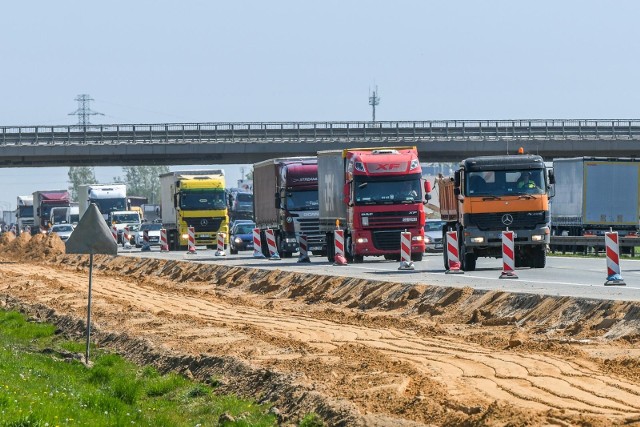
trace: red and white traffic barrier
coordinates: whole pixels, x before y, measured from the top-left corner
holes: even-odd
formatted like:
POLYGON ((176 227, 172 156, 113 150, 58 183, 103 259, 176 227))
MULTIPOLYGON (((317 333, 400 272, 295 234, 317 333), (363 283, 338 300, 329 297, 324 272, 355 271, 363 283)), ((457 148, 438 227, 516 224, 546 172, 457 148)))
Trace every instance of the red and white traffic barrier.
POLYGON ((226 256, 226 253, 224 247, 224 233, 217 233, 217 249, 215 253, 215 256, 226 256))
POLYGON ((254 258, 265 258, 265 257, 262 251, 261 236, 261 232, 260 228, 254 228, 253 231, 253 244, 254 248, 253 255, 254 258))
POLYGON ((445 273, 448 274, 463 274, 465 273, 461 270, 461 266, 459 254, 459 250, 458 235, 457 231, 448 231, 446 234, 446 243, 447 259, 448 267, 445 273))
POLYGON ((114 226, 116 225, 112 226, 111 231, 113 237, 117 244, 117 240, 118 234, 116 226, 114 226))
POLYGON ((334 246, 335 250, 334 257, 334 265, 347 265, 346 259, 344 255, 345 251, 344 244, 344 230, 336 229, 334 232, 334 246))
POLYGON ((276 242, 274 234, 274 231, 271 229, 266 229, 265 232, 267 243, 268 248, 270 256, 269 260, 280 260, 280 258, 279 254, 277 250, 276 242))
POLYGON ((167 236, 167 232, 165 228, 161 228, 160 233, 160 251, 169 251, 167 236))
POLYGON ((606 260, 607 266, 607 278, 604 284, 605 286, 609 286, 613 285, 622 286, 626 285, 621 275, 619 256, 619 237, 617 232, 610 231, 605 233, 606 260))
POLYGON ((303 234, 298 235, 299 254, 298 263, 309 263, 310 261, 309 254, 308 256, 307 236, 303 234))
POLYGON ((126 227, 123 229, 122 242, 124 248, 125 244, 125 243, 130 242, 130 240, 129 227, 126 227))
POLYGON ((195 235, 195 228, 193 227, 188 227, 188 253, 191 254, 196 254, 195 235))
POLYGON ((400 245, 401 258, 400 263, 398 270, 414 270, 414 265, 411 259, 411 232, 401 232, 400 245))
POLYGON ((515 273, 515 266, 514 233, 513 231, 507 231, 502 231, 502 244, 503 272, 499 278, 504 279, 508 278, 510 279, 519 277, 515 273))
POLYGON ((146 230, 143 230, 143 239, 141 251, 149 251, 151 250, 150 246, 148 230, 144 229, 146 230))

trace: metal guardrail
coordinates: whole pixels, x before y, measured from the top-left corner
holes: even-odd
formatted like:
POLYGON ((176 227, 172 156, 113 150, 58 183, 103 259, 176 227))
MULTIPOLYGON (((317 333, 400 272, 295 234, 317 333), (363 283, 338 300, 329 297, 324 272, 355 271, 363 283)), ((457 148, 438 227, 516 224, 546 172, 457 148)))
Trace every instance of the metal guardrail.
POLYGON ((0 126, 0 146, 19 145, 110 143, 167 143, 186 142, 190 143, 255 142, 316 142, 346 140, 389 141, 387 140, 413 142, 417 141, 482 140, 640 140, 640 120, 633 119, 617 120, 583 119, 577 120, 477 120, 395 121, 365 122, 355 121, 333 122, 249 122, 203 123, 127 124, 46 126, 0 126))
MULTIPOLYGON (((550 245, 588 247, 605 247, 605 236, 550 236, 550 245)), ((619 247, 633 247, 640 246, 640 237, 619 237, 619 247)))

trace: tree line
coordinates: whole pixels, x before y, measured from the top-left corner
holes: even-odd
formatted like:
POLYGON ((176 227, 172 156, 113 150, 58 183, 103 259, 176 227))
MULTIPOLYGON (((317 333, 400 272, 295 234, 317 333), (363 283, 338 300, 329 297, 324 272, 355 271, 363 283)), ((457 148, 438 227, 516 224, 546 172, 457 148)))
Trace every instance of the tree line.
POLYGON ((123 175, 114 177, 112 181, 107 183, 99 183, 95 175, 95 169, 92 167, 70 167, 68 173, 69 189, 72 200, 78 201, 78 189, 80 185, 87 184, 123 184, 127 185, 127 194, 133 196, 139 196, 146 197, 150 204, 158 204, 160 201, 160 184, 159 175, 170 171, 168 166, 132 166, 132 167, 122 167, 123 175))

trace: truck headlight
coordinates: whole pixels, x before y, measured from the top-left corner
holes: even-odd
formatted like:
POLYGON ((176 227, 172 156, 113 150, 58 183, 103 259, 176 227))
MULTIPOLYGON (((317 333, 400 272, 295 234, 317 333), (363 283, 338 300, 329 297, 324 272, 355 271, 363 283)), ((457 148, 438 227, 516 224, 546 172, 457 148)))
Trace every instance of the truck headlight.
POLYGON ((187 234, 182 234, 182 239, 188 239, 189 235, 187 234))
POLYGON ((544 240, 544 236, 542 235, 532 235, 531 238, 532 241, 540 241, 544 240))
POLYGON ((484 237, 474 237, 469 240, 473 243, 483 243, 484 241, 484 237))
POLYGON ((357 239, 356 242, 357 243, 359 244, 368 243, 368 238, 361 237, 357 239))
POLYGON ((419 235, 417 236, 413 236, 411 240, 414 241, 415 241, 419 242, 423 240, 423 236, 419 236, 419 235))

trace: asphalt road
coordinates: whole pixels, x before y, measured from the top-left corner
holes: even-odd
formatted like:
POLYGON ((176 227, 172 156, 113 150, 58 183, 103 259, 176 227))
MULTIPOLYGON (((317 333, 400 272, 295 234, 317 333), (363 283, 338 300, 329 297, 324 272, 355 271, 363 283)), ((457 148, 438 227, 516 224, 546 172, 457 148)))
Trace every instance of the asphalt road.
POLYGON ((311 256, 311 263, 298 263, 296 258, 274 260, 253 258, 252 251, 241 252, 237 255, 216 256, 214 250, 198 249, 196 254, 187 254, 183 252, 161 252, 155 247, 149 252, 142 252, 138 249, 127 250, 120 248, 120 255, 180 260, 267 269, 276 269, 325 275, 343 276, 404 283, 419 283, 433 285, 455 287, 469 287, 485 290, 501 290, 513 292, 560 296, 567 296, 611 300, 640 301, 640 260, 621 260, 622 277, 627 286, 605 286, 606 276, 606 261, 605 257, 595 258, 583 258, 552 256, 547 257, 547 267, 543 269, 520 268, 516 270, 517 278, 501 279, 502 267, 502 259, 478 258, 476 271, 459 274, 445 274, 442 254, 426 254, 422 261, 414 263, 414 270, 404 271, 398 270, 400 262, 386 261, 382 258, 365 258, 365 263, 342 266, 335 266, 324 257, 311 256))

